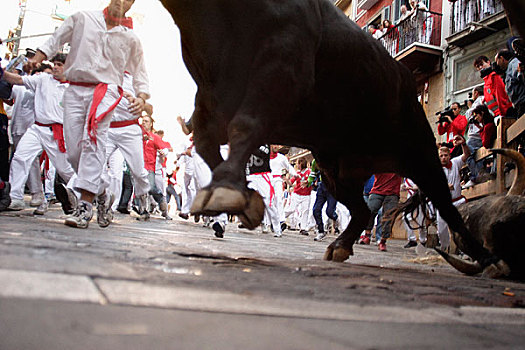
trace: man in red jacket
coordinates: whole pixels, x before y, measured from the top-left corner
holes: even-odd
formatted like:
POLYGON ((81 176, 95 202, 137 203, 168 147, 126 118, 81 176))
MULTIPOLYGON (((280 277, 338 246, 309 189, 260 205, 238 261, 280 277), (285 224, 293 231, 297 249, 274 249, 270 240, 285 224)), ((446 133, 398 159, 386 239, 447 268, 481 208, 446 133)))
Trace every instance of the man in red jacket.
POLYGON ((460 114, 461 109, 459 103, 454 102, 450 105, 454 115, 453 119, 449 116, 444 116, 449 122, 439 123, 437 128, 439 135, 447 134, 447 143, 452 141, 455 135, 459 135, 464 136, 465 132, 468 123, 465 116, 460 114))
POLYGON ((502 79, 493 69, 490 60, 485 56, 479 56, 474 62, 474 66, 480 73, 481 77, 484 81, 484 97, 485 103, 494 116, 499 120, 498 117, 507 116, 513 112, 512 104, 505 89, 505 85, 502 79))
MULTIPOLYGON (((375 218, 380 208, 383 207, 383 213, 386 214, 392 209, 396 207, 399 201, 400 189, 402 179, 399 175, 392 173, 383 173, 379 174, 375 174, 375 180, 368 199, 368 206, 371 212, 370 218, 364 234, 362 234, 359 243, 362 244, 370 244, 371 231, 374 225, 375 218)), ((390 237, 392 226, 393 225, 387 224, 382 226, 382 237, 377 248, 381 251, 386 251, 386 240, 390 237)))

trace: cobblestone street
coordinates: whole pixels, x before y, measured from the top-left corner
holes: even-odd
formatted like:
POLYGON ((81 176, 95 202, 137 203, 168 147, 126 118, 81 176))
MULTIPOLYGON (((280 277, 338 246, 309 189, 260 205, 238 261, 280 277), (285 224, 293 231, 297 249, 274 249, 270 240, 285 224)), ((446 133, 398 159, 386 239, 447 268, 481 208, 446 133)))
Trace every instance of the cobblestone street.
POLYGON ((417 255, 414 249, 403 249, 404 241, 389 240, 387 252, 379 252, 376 246, 355 246, 355 256, 341 264, 322 261, 324 251, 334 235, 321 242, 313 242, 313 236, 301 236, 295 231, 285 231, 283 238, 237 228, 235 223, 227 227, 224 240, 215 238, 211 230, 198 223, 177 218, 170 222, 155 217, 149 222, 140 222, 129 216, 116 214, 115 223, 106 229, 100 229, 94 219, 88 230, 71 229, 63 225, 63 216, 56 205, 43 217, 33 217, 32 210, 0 213, 0 349, 179 349, 306 349, 327 348, 331 349, 480 348, 517 348, 523 346, 523 328, 525 324, 525 285, 515 282, 464 276, 454 270, 432 252, 417 255))

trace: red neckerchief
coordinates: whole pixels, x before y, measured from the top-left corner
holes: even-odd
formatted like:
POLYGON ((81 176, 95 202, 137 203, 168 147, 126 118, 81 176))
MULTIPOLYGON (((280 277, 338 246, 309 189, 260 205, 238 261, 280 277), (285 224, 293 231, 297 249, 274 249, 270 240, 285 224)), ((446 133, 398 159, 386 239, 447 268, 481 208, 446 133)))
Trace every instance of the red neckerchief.
POLYGON ((449 161, 446 165, 442 166, 448 169, 451 169, 452 167, 452 162, 449 161))
POLYGON ((109 20, 109 22, 118 24, 130 28, 128 29, 133 29, 133 21, 131 17, 119 17, 121 18, 114 17, 110 15, 107 6, 103 11, 106 20, 109 20))
POLYGON ((277 152, 273 153, 275 152, 271 152, 270 155, 270 159, 273 159, 277 157, 277 152))

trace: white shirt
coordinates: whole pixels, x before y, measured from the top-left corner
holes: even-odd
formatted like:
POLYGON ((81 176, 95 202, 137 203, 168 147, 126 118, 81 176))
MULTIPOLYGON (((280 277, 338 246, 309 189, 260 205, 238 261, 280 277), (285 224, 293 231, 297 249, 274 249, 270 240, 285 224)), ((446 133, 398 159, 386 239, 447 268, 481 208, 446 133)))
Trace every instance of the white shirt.
MULTIPOLYGON (((480 132, 481 128, 477 125, 474 123, 469 122, 468 124, 468 128, 467 135, 469 139, 472 138, 476 138, 480 140, 481 140, 481 137, 480 132)), ((479 96, 473 103, 471 108, 466 111, 465 115, 467 119, 467 121, 470 121, 474 109, 478 106, 483 104, 484 102, 484 96, 479 96)))
POLYGON ((120 25, 108 31, 103 11, 81 11, 67 18, 63 23, 39 50, 46 54, 49 59, 60 50, 65 43, 70 43, 70 50, 65 65, 65 75, 71 82, 104 83, 122 86, 124 72, 129 71, 134 78, 133 87, 137 93, 143 93, 149 96, 149 84, 144 62, 143 51, 140 41, 131 29, 120 25))
MULTIPOLYGON (((130 104, 127 98, 123 97, 120 102, 116 107, 113 113, 111 121, 120 121, 133 120, 138 118, 138 117, 129 112, 129 106, 130 104)), ((129 74, 125 72, 122 86, 123 90, 129 93, 135 97, 133 86, 133 77, 129 74)))
POLYGON ((449 184, 452 184, 454 188, 450 192, 453 200, 461 196, 461 183, 460 171, 465 163, 462 159, 462 155, 451 159, 452 165, 450 169, 443 167, 443 171, 444 171, 447 178, 449 184))
POLYGON ((283 169, 287 170, 290 174, 290 176, 294 176, 298 174, 296 172, 295 170, 291 165, 288 160, 287 157, 280 153, 279 154, 278 152, 276 157, 270 160, 271 175, 274 176, 278 176, 280 177, 282 175, 283 169))
POLYGON ((34 92, 23 86, 14 85, 12 89, 11 98, 15 100, 11 114, 12 118, 10 123, 12 135, 23 135, 31 125, 35 123, 34 102, 34 92))
POLYGON ((43 74, 28 76, 22 76, 22 79, 26 88, 32 90, 35 95, 34 99, 35 113, 35 121, 44 124, 63 123, 63 106, 62 102, 64 93, 69 84, 67 83, 62 83, 56 79, 50 74, 43 74))

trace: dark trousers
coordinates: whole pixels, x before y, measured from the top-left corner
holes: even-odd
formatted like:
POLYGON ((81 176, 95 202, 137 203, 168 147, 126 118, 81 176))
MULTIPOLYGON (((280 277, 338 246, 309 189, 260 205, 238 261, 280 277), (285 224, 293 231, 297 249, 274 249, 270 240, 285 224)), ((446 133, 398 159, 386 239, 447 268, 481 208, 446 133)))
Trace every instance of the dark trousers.
POLYGON ((336 221, 338 217, 336 212, 336 208, 337 202, 334 197, 330 194, 325 185, 321 182, 319 182, 317 190, 316 199, 313 208, 313 215, 319 232, 324 232, 324 226, 322 216, 322 209, 325 203, 327 203, 326 213, 328 217, 335 221, 336 221))
POLYGON ((126 209, 128 208, 128 204, 131 198, 133 191, 133 187, 132 176, 129 174, 124 172, 123 174, 122 183, 122 189, 121 196, 119 201, 118 208, 122 209, 126 209))

